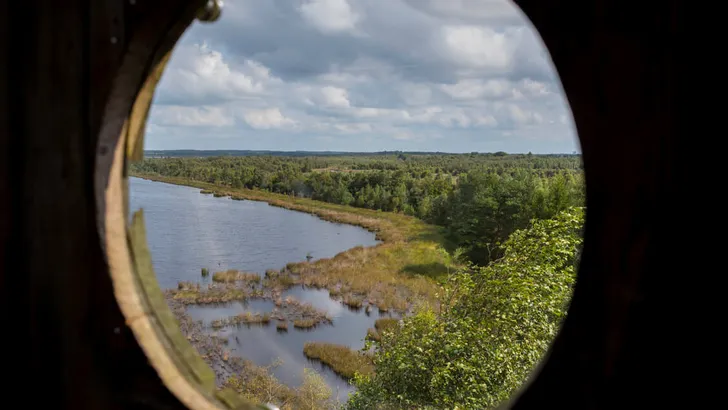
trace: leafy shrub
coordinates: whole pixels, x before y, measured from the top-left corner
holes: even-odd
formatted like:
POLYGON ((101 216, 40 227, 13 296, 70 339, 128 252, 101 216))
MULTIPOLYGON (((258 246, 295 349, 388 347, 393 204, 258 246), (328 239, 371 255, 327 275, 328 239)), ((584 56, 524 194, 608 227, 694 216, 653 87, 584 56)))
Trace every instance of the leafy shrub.
POLYGON ((493 407, 509 397, 527 378, 548 347, 566 313, 575 277, 576 256, 582 241, 583 209, 573 208, 559 213, 554 219, 534 221, 529 228, 514 232, 503 245, 504 257, 487 267, 462 270, 451 275, 445 289, 440 312, 423 306, 414 315, 403 320, 403 325, 394 332, 382 332, 375 360, 375 376, 356 375, 355 381, 358 390, 347 403, 347 409, 453 408, 480 409, 493 407))

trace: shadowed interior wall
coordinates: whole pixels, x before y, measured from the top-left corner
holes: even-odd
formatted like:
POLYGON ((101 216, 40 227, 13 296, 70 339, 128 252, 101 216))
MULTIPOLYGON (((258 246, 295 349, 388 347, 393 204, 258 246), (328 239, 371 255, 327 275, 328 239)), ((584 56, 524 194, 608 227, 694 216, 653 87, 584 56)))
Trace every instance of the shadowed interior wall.
MULTIPOLYGON (((130 332, 116 302, 101 241, 94 186, 97 156, 111 155, 111 147, 97 144, 104 114, 111 103, 131 109, 136 94, 159 55, 179 34, 180 21, 191 22, 193 9, 203 2, 192 0, 129 1, 115 0, 40 0, 31 5, 13 0, 0 5, 0 218, 0 299, 5 311, 4 348, 7 377, 2 389, 7 395, 17 394, 40 407, 89 408, 182 408, 181 403, 163 385, 130 332), (143 62, 130 68, 121 63, 135 52, 143 62), (121 96, 113 102, 110 98, 120 81, 126 81, 121 96)), ((668 368, 685 363, 685 357, 675 355, 668 364, 654 346, 678 350, 682 341, 666 321, 676 309, 673 299, 680 291, 668 280, 679 268, 668 255, 681 254, 680 244, 671 236, 690 227, 664 224, 676 213, 689 211, 689 205, 675 199, 684 194, 687 171, 677 159, 687 138, 675 105, 679 86, 676 53, 683 1, 635 2, 608 0, 519 0, 519 4, 540 32, 551 54, 571 106, 582 145, 587 185, 587 216, 585 246, 577 287, 569 316, 540 374, 511 406, 520 409, 549 408, 601 408, 654 406, 686 398, 690 390, 675 388, 680 381, 668 368)))

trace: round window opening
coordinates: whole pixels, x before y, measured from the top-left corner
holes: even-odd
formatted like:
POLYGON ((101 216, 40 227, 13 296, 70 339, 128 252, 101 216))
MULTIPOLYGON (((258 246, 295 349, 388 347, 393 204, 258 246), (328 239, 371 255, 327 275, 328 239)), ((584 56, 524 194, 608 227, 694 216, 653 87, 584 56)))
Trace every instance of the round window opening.
MULTIPOLYGON (((143 143, 126 140, 126 150, 118 150, 113 175, 119 181, 106 208, 125 218, 106 228, 128 238, 129 260, 109 253, 116 292, 125 314, 146 318, 135 322, 135 334, 166 384, 191 408, 233 407, 248 402, 289 409, 492 408, 509 399, 524 383, 547 350, 567 312, 581 247, 585 197, 583 167, 569 109, 548 54, 527 19, 510 1, 311 0, 299 1, 227 1, 216 23, 192 23, 163 64, 148 118, 143 143)), ((219 3, 212 1, 197 16, 205 21, 217 18, 219 3)))

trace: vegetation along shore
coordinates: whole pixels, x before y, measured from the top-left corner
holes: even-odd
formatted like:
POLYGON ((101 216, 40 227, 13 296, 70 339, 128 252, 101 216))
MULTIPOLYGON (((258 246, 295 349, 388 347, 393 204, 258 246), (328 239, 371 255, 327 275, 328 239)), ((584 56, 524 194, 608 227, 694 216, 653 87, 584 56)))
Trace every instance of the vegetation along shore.
MULTIPOLYGON (((371 247, 355 247, 326 259, 293 262, 267 271, 263 276, 234 270, 213 273, 210 284, 184 282, 165 292, 184 332, 218 374, 218 385, 230 387, 247 397, 292 408, 307 400, 306 408, 388 409, 411 408, 492 408, 511 394, 524 381, 553 338, 568 306, 581 244, 584 192, 581 162, 579 156, 555 156, 491 154, 421 154, 387 153, 378 155, 276 157, 272 156, 153 158, 131 165, 130 175, 156 181, 194 187, 221 199, 264 201, 273 206, 313 214, 325 220, 359 226, 375 233, 381 243, 371 247), (368 340, 363 351, 311 340, 302 352, 307 358, 323 363, 358 388, 347 403, 334 403, 317 373, 308 370, 299 388, 279 384, 267 369, 228 355, 215 331, 230 326, 274 326, 282 333, 332 325, 329 314, 284 294, 287 289, 298 285, 328 290, 330 297, 353 309, 395 314, 394 318, 381 318, 360 336, 368 340), (269 312, 253 312, 215 319, 207 330, 185 316, 186 305, 212 305, 247 299, 270 299, 275 307, 269 312)), ((202 277, 211 274, 203 268, 202 277)))

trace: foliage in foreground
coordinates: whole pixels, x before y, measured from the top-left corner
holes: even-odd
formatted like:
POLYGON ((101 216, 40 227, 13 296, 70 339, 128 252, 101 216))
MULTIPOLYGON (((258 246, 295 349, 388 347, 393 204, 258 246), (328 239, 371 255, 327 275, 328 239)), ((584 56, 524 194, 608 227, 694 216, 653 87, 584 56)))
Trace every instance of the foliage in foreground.
POLYGON ((582 243, 583 208, 571 208, 552 219, 535 221, 529 228, 514 232, 504 244, 504 257, 487 267, 461 271, 451 275, 439 312, 425 306, 414 315, 404 319, 401 327, 395 331, 382 333, 375 359, 375 376, 356 376, 357 391, 346 405, 349 410, 371 409, 447 408, 474 409, 492 408, 510 396, 526 379, 548 347, 565 315, 575 277, 576 254, 582 243))

